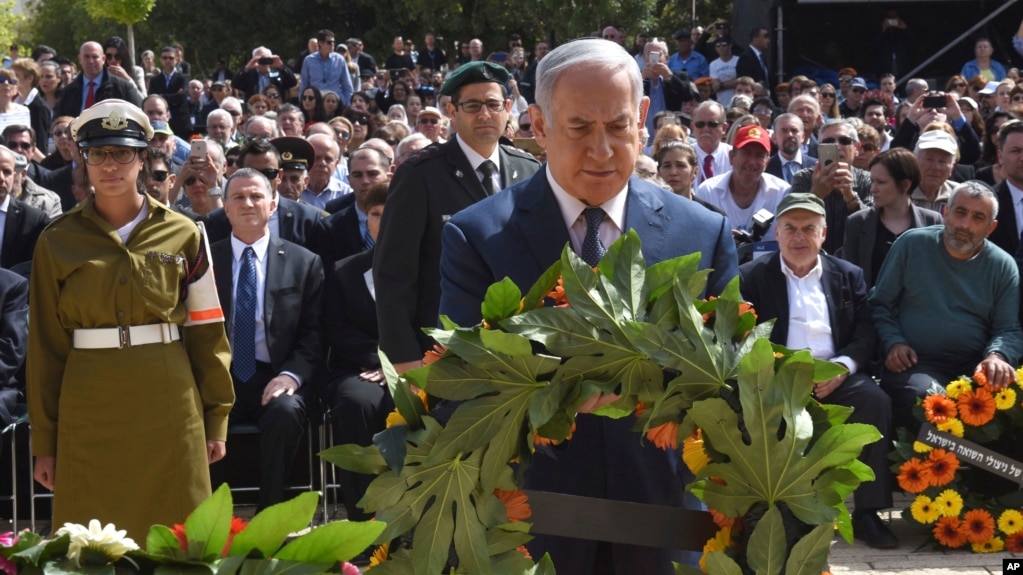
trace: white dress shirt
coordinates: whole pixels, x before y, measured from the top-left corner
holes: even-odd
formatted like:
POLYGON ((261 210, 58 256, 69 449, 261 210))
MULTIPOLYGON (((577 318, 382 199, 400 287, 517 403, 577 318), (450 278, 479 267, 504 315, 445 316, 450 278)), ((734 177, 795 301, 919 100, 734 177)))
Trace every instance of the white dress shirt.
MULTIPOLYGON (((753 225, 753 216, 761 209, 765 209, 773 214, 777 213, 777 207, 782 198, 791 190, 791 186, 784 180, 765 172, 761 176, 761 182, 753 202, 747 208, 741 208, 735 202, 730 187, 732 172, 729 171, 701 183, 694 193, 695 197, 707 202, 721 209, 726 215, 732 228, 748 231, 752 231, 753 225)), ((772 223, 768 233, 764 236, 763 241, 774 241, 776 223, 772 223)))
MULTIPOLYGON (((589 206, 571 195, 555 181, 548 166, 546 175, 557 202, 572 244, 573 249, 577 254, 581 254, 586 233, 587 224, 582 211, 589 206)), ((599 206, 605 211, 606 215, 600 227, 599 236, 601 242, 606 249, 623 234, 625 223, 625 212, 627 197, 628 183, 625 187, 613 197, 599 206)))
POLYGON ((789 327, 786 346, 791 349, 808 349, 814 358, 843 364, 848 368, 850 375, 856 373, 858 367, 856 362, 848 356, 835 356, 835 351, 827 299, 821 281, 823 270, 820 257, 818 256, 816 266, 803 277, 798 277, 792 269, 780 258, 782 272, 786 279, 789 308, 789 327))
MULTIPOLYGON (((722 175, 731 170, 731 161, 729 157, 729 153, 733 147, 724 143, 720 143, 712 154, 713 158, 712 162, 713 172, 714 176, 722 175)), ((705 158, 708 154, 697 145, 694 148, 697 154, 697 175, 695 180, 693 186, 696 187, 709 178, 703 170, 705 158)))
POLYGON ((493 177, 494 189, 499 191, 503 188, 501 176, 501 167, 499 150, 499 146, 495 146, 493 151, 489 157, 484 157, 469 146, 456 134, 455 138, 460 148, 473 168, 476 178, 482 183, 483 176, 479 169, 480 165, 487 160, 492 161, 496 168, 493 177))

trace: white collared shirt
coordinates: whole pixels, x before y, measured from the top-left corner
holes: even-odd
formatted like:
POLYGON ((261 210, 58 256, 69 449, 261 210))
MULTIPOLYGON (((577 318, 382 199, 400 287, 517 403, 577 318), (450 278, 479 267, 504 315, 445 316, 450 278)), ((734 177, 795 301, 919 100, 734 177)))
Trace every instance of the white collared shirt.
POLYGON ((503 188, 501 176, 501 166, 500 161, 499 146, 495 146, 493 151, 489 157, 485 157, 480 154, 467 145, 457 133, 455 138, 460 148, 465 155, 473 169, 477 179, 482 182, 483 175, 479 170, 480 165, 485 161, 489 160, 493 162, 497 169, 493 175, 494 189, 499 191, 503 188))
MULTIPOLYGON (((137 215, 129 222, 116 230, 123 244, 126 244, 129 237, 134 230, 148 215, 148 203, 144 201, 142 207, 137 215)), ((9 204, 9 194, 0 208, 4 215, 4 225, 0 227, 0 238, 2 238, 5 226, 6 214, 9 204)))
POLYGON ((821 281, 824 272, 819 255, 815 267, 803 277, 798 277, 786 263, 784 257, 780 257, 781 270, 786 279, 787 292, 789 308, 789 329, 785 347, 792 349, 808 349, 815 359, 828 360, 845 365, 851 374, 857 373, 858 364, 848 356, 835 356, 835 351, 827 299, 821 281))
MULTIPOLYGON (((719 143, 715 151, 711 154, 713 157, 712 164, 714 176, 722 175, 731 170, 731 161, 729 157, 729 153, 732 148, 729 144, 719 143)), ((697 166, 697 175, 693 185, 694 189, 709 178, 704 171, 704 166, 705 158, 708 154, 701 149, 697 144, 694 148, 697 154, 698 165, 697 166)))
POLYGON ((270 234, 266 234, 250 246, 231 234, 231 244, 233 256, 232 263, 232 289, 234 305, 237 306, 237 292, 239 275, 243 262, 243 254, 246 247, 252 247, 255 253, 256 261, 256 291, 255 322, 255 360, 265 363, 270 363, 270 359, 265 332, 264 312, 265 298, 265 283, 267 268, 267 252, 269 245, 270 234))
POLYGON ((1007 177, 1005 180, 1011 195, 1013 208, 1016 219, 1016 233, 1019 233, 1023 228, 1023 190, 1016 187, 1007 177))
MULTIPOLYGON (((584 209, 591 207, 571 195, 561 186, 556 182, 548 166, 546 170, 546 175, 557 202, 574 250, 577 254, 581 254, 586 233, 587 224, 582 214, 584 209)), ((604 203, 600 205, 607 215, 601 225, 599 235, 600 240, 604 247, 608 247, 623 234, 624 230, 628 183, 623 190, 604 203)))
POLYGON ((4 233, 5 233, 7 212, 8 212, 11 198, 9 192, 5 197, 3 202, 0 205, 0 250, 2 250, 4 233))
MULTIPOLYGON (((753 216, 761 209, 765 209, 773 214, 777 213, 777 207, 782 198, 791 190, 791 186, 784 180, 765 172, 761 176, 761 181, 756 195, 750 206, 741 209, 735 202, 730 188, 731 170, 704 182, 696 189, 694 196, 715 206, 723 211, 726 215, 732 228, 748 231, 753 231, 753 216)), ((776 223, 772 223, 768 233, 764 236, 763 241, 774 241, 776 223)))

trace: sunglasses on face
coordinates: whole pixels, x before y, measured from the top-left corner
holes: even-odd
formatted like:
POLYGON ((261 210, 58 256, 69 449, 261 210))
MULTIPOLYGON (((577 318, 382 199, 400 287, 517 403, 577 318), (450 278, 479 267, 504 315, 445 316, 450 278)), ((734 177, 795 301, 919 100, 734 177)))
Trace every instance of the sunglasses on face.
POLYGON ((29 142, 8 142, 7 147, 16 150, 31 150, 32 146, 29 142))
POLYGON ((228 167, 234 167, 237 162, 237 157, 228 157, 224 159, 228 167))
POLYGON ((694 127, 700 129, 706 128, 715 129, 722 125, 722 122, 712 121, 707 122, 703 121, 697 121, 692 123, 694 127))
POLYGON ((0 84, 9 84, 13 86, 19 85, 18 84, 18 80, 15 78, 10 78, 0 77, 0 84))
POLYGON ((273 100, 278 100, 280 99, 280 95, 276 93, 269 93, 264 95, 266 96, 266 97, 273 100))
POLYGON ((106 53, 105 55, 107 60, 116 60, 120 61, 121 59, 118 53, 106 53))
POLYGON ((311 95, 306 95, 302 96, 302 101, 315 101, 315 96, 311 95))
POLYGON ((202 183, 201 182, 197 177, 193 175, 194 176, 189 176, 185 181, 185 185, 187 186, 191 186, 197 183, 198 182, 202 183))
POLYGON ((420 118, 419 121, 420 124, 427 124, 427 123, 436 125, 440 121, 436 118, 431 117, 427 117, 425 118, 420 118))
POLYGON ((527 123, 525 124, 520 124, 520 130, 526 131, 531 129, 531 124, 527 123))
POLYGON ((836 138, 834 137, 824 138, 819 142, 825 144, 830 144, 837 143, 842 146, 847 146, 852 145, 855 141, 851 138, 847 136, 841 136, 836 138))
POLYGON ((280 171, 280 169, 276 168, 265 168, 267 169, 257 170, 271 181, 276 178, 280 171))
POLYGON ((365 117, 355 117, 357 118, 351 119, 352 124, 364 125, 368 125, 369 119, 365 117))
POLYGON ((351 136, 350 132, 344 131, 337 131, 336 133, 337 137, 343 140, 350 140, 351 136))
POLYGON ((870 153, 878 151, 878 149, 875 145, 867 144, 861 147, 862 151, 866 153, 870 153))
POLYGON ((152 177, 155 182, 164 182, 167 178, 169 174, 169 171, 161 170, 152 171, 152 177))
POLYGON ((823 92, 819 95, 823 98, 833 98, 837 95, 835 93, 827 92, 823 92))
POLYGON ((952 84, 951 87, 955 89, 959 89, 967 87, 965 83, 958 82, 952 84))
POLYGON ((64 138, 69 137, 69 131, 67 130, 58 130, 51 132, 51 134, 54 138, 64 138))
POLYGON ((853 88, 851 91, 858 94, 865 93, 865 90, 861 88, 853 88))

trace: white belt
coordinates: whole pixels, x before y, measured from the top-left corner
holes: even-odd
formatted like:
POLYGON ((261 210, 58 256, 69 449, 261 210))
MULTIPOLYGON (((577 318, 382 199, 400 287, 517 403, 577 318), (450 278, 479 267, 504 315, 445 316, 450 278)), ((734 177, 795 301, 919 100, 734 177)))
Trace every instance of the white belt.
POLYGON ((138 326, 129 326, 113 328, 75 329, 73 333, 73 346, 77 349, 103 349, 128 347, 158 343, 169 343, 180 339, 179 325, 163 323, 138 326))

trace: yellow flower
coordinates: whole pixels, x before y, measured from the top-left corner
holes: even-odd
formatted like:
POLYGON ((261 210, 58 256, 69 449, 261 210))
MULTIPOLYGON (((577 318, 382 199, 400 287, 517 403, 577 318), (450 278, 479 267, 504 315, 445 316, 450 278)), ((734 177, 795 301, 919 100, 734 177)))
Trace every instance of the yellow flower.
POLYGON ((950 418, 944 422, 936 426, 939 431, 945 432, 961 438, 964 436, 964 430, 963 423, 958 419, 954 418, 950 418))
POLYGON ((951 489, 948 489, 939 494, 933 503, 941 516, 957 517, 963 509, 963 500, 960 494, 951 489))
POLYGON ((912 446, 914 451, 917 453, 927 453, 931 451, 932 447, 926 444, 919 441, 914 441, 912 446))
POLYGON ((1016 377, 1015 381, 1019 384, 1023 385, 1023 367, 1017 369, 1015 373, 1016 377))
POLYGON ((913 519, 922 524, 930 524, 936 521, 939 517, 940 513, 931 498, 925 495, 918 495, 911 506, 911 511, 913 519))
POLYGON ((995 396, 996 406, 997 410, 1007 410, 1014 406, 1016 402, 1016 394, 1014 390, 1008 387, 1001 389, 995 396))
POLYGON ((959 395, 965 391, 972 390, 972 385, 970 380, 962 377, 950 383, 946 388, 946 395, 952 399, 957 399, 959 395))
POLYGON ((386 420, 386 428, 390 428, 397 425, 407 425, 406 421, 396 407, 387 417, 386 420))
POLYGON ((707 541, 703 549, 703 554, 700 559, 700 567, 702 571, 707 572, 706 565, 706 558, 710 553, 723 551, 729 547, 731 540, 731 528, 727 527, 721 529, 716 533, 715 537, 707 541))
POLYGON ((1023 513, 1013 509, 1010 509, 1003 512, 998 519, 998 528, 1005 534, 1009 535, 1023 530, 1023 513))
POLYGON ((709 462, 709 457, 704 449, 704 445, 702 437, 696 437, 690 436, 683 441, 683 445, 682 456, 683 460, 694 475, 699 473, 709 462))
POLYGON ((974 553, 993 553, 1002 551, 1004 548, 1004 541, 999 537, 994 537, 981 543, 975 543, 971 545, 974 553))
POLYGON ((377 547, 373 552, 370 558, 370 565, 364 570, 368 573, 371 569, 387 560, 389 553, 389 543, 384 543, 377 547))

